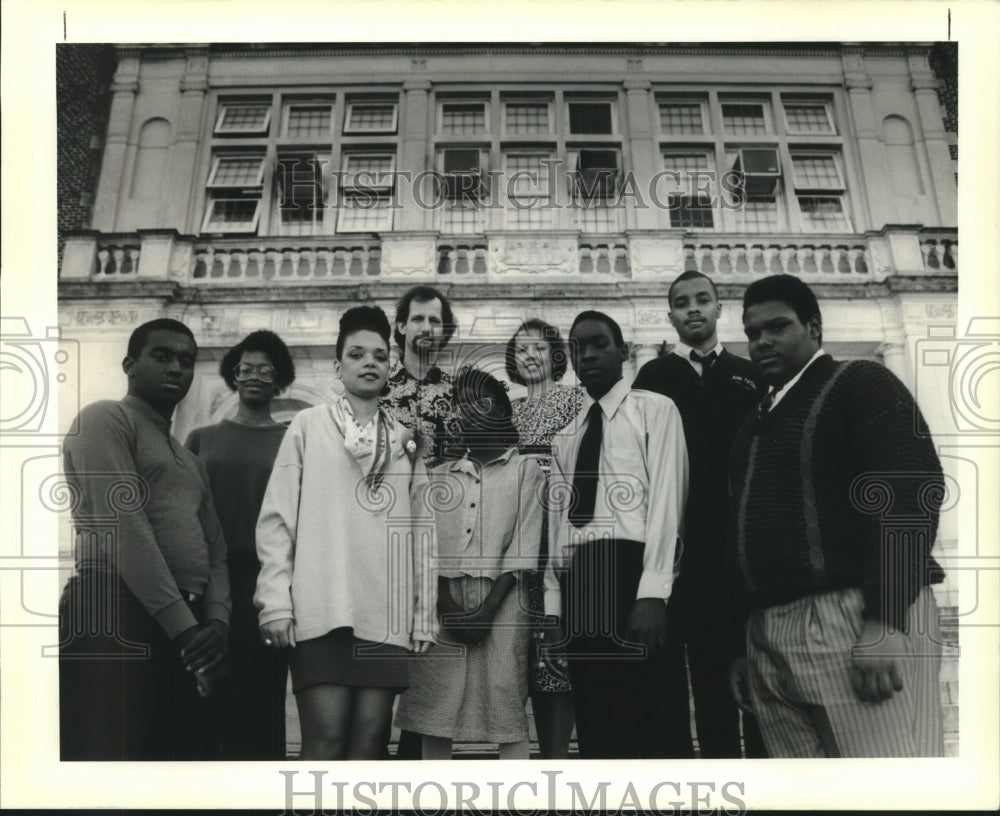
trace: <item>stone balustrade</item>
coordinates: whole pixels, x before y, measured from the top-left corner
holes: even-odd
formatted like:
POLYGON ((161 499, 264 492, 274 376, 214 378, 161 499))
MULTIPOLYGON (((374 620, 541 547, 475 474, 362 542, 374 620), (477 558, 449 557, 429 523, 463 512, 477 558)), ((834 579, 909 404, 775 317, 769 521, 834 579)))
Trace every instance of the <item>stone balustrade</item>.
POLYGON ((648 231, 594 236, 572 232, 490 233, 483 237, 447 238, 432 233, 387 235, 382 237, 196 239, 161 229, 118 236, 81 231, 67 237, 60 280, 120 281, 131 279, 172 281, 186 285, 271 285, 321 283, 355 283, 368 279, 424 279, 429 274, 458 283, 508 280, 623 281, 671 280, 685 270, 695 270, 724 282, 741 282, 776 273, 798 275, 811 282, 860 283, 883 280, 894 275, 918 276, 958 275, 958 230, 902 225, 860 235, 836 236, 753 235, 648 231))

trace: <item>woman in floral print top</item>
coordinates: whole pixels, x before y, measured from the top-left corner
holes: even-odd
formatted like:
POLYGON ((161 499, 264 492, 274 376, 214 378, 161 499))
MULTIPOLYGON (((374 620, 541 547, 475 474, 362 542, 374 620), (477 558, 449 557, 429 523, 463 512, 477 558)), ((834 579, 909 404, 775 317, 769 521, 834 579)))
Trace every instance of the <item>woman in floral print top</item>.
MULTIPOLYGON (((519 433, 519 448, 522 453, 536 453, 546 457, 542 462, 547 466, 553 436, 574 420, 583 405, 583 392, 580 388, 557 384, 567 370, 566 345, 556 328, 538 319, 529 319, 522 324, 508 342, 506 352, 506 370, 511 381, 527 386, 527 397, 513 401, 513 422, 519 433)), ((547 759, 566 759, 574 722, 570 682, 564 666, 550 660, 541 651, 540 627, 536 624, 532 645, 529 684, 541 758, 547 759)), ((527 576, 529 607, 538 624, 543 614, 543 594, 540 570, 527 576)), ((543 530, 539 565, 541 569, 547 558, 547 530, 543 530)))

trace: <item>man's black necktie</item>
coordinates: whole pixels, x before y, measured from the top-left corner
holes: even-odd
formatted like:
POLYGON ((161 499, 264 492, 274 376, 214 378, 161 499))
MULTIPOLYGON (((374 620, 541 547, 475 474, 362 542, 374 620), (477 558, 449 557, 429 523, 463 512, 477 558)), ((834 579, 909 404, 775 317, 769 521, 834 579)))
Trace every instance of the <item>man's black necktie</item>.
POLYGON ((692 349, 689 355, 691 360, 701 364, 701 379, 706 379, 709 370, 717 358, 717 353, 713 350, 704 355, 699 354, 697 351, 692 349))
POLYGON ((576 499, 569 512, 569 520, 575 527, 582 527, 593 521, 596 499, 599 463, 603 432, 601 407, 599 403, 594 403, 588 413, 588 425, 583 435, 577 457, 573 480, 574 495, 576 499))
POLYGON ((775 391, 769 391, 761 400, 758 406, 758 417, 762 419, 766 417, 772 406, 775 396, 775 391))

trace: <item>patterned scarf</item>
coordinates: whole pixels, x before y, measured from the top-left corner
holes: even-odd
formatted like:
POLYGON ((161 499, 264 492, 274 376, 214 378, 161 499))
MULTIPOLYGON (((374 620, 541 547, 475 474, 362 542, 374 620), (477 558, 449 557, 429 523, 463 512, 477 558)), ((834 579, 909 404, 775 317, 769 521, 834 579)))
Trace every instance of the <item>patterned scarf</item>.
POLYGON ((331 417, 344 439, 345 448, 358 464, 365 478, 370 490, 377 490, 381 484, 389 467, 391 454, 389 436, 390 431, 389 420, 380 408, 363 429, 356 419, 349 401, 343 397, 337 397, 330 406, 331 417))

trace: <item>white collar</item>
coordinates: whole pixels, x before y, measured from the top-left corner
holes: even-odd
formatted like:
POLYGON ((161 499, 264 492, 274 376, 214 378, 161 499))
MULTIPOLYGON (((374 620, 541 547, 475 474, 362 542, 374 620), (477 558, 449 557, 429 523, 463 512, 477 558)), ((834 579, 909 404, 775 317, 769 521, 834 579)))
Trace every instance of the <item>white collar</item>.
POLYGON ((810 366, 818 359, 826 354, 825 349, 819 348, 806 364, 799 370, 795 376, 779 388, 772 390, 773 398, 770 408, 772 410, 777 404, 799 380, 810 366))

